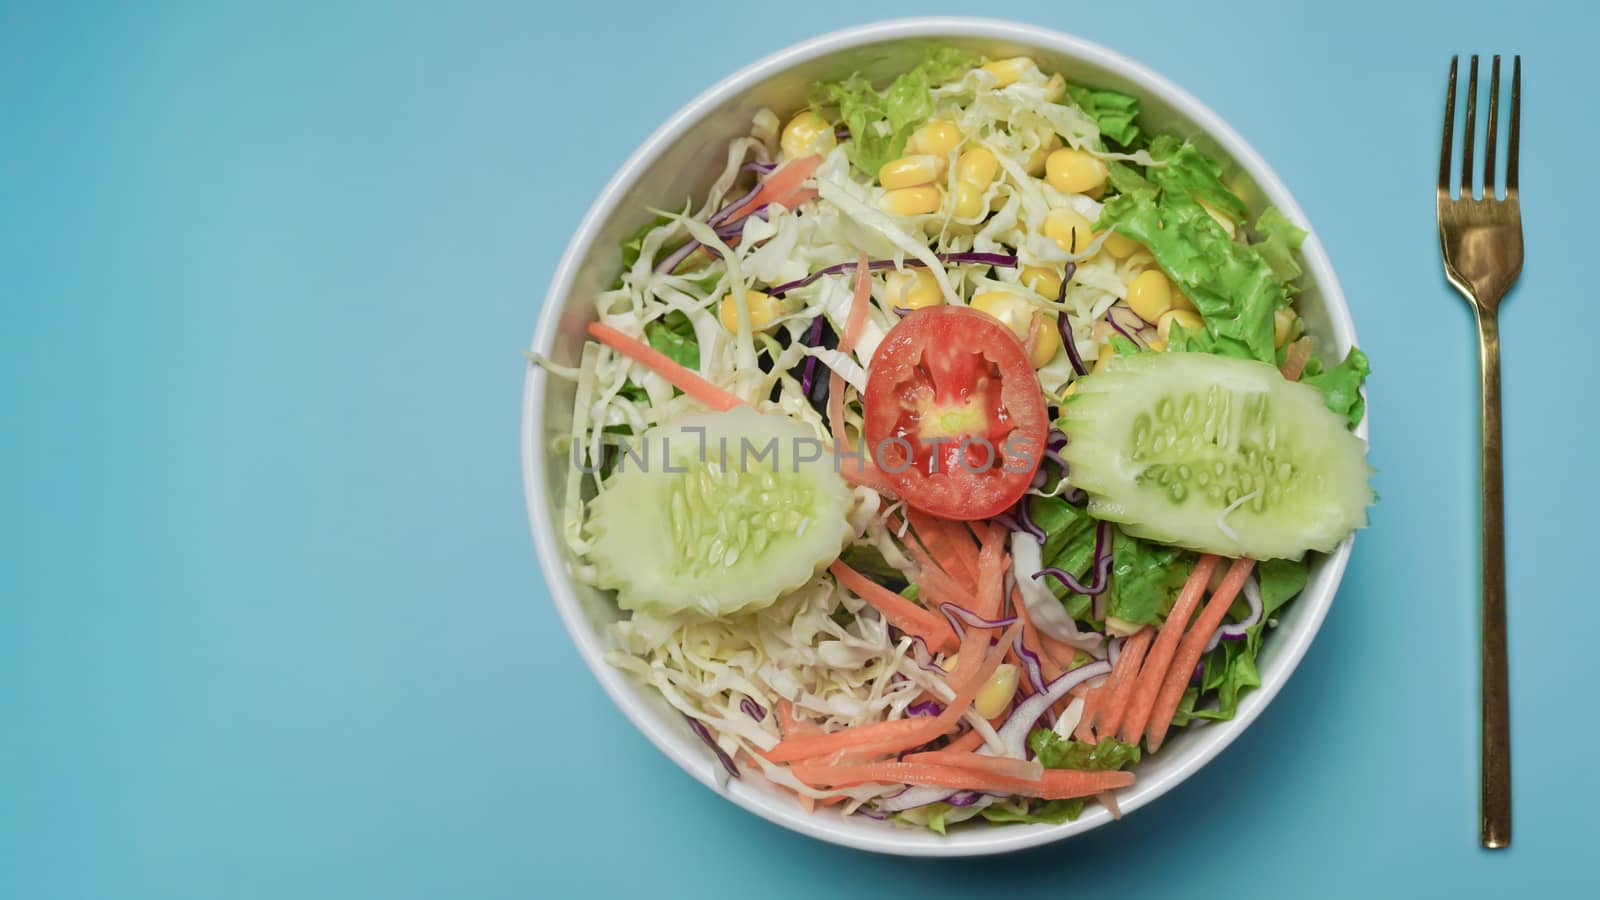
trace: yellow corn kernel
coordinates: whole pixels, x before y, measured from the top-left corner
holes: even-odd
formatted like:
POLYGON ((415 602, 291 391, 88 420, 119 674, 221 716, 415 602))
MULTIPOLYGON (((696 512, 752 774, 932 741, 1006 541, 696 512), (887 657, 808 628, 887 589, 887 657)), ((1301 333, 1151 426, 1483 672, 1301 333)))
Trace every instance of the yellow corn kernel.
POLYGON ((974 702, 974 710, 985 719, 995 719, 1006 711, 1016 693, 1019 682, 1019 670, 1014 664, 1002 663, 978 692, 974 702))
POLYGON ((1048 140, 1032 154, 1026 164, 1025 169, 1030 176, 1039 177, 1045 174, 1047 160, 1050 154, 1062 148, 1062 143, 1059 136, 1052 134, 1048 140))
POLYGON ((1102 372, 1108 367, 1111 359, 1116 354, 1109 344, 1102 344, 1099 349, 1099 352, 1094 363, 1090 368, 1091 374, 1102 372))
POLYGON ((1204 201, 1197 198, 1197 201, 1213 220, 1219 224, 1231 239, 1236 238, 1236 223, 1223 213, 1204 201))
POLYGON ((1037 69, 1036 65, 1032 59, 1027 57, 1016 57, 1007 59, 994 61, 984 64, 982 68, 994 76, 997 82, 997 87, 1005 87, 1018 81, 1031 70, 1037 69))
POLYGON ((922 215, 937 212, 942 204, 942 192, 939 187, 931 185, 888 190, 881 198, 878 203, 880 210, 895 216, 907 216, 922 215))
POLYGON ((1066 90, 1066 82, 1062 75, 1055 73, 1046 81, 1044 99, 1049 102, 1057 102, 1065 96, 1066 90))
MULTIPOLYGON (((745 299, 748 306, 752 332, 759 332, 771 327, 784 312, 783 301, 758 290, 746 290, 745 299)), ((738 327, 738 317, 737 304, 731 292, 721 300, 719 307, 719 319, 730 332, 737 333, 738 327)))
POLYGON ((1163 352, 1167 350, 1168 345, 1166 341, 1159 338, 1147 342, 1150 350, 1158 352, 1163 352))
POLYGON ((1081 253, 1093 240, 1095 236, 1090 221, 1074 209, 1064 207, 1053 210, 1047 214, 1044 223, 1044 231, 1047 236, 1055 240, 1060 247, 1070 253, 1081 253))
POLYGON ((1276 311, 1274 315, 1274 335, 1275 347, 1282 347, 1296 336, 1299 329, 1299 319, 1292 309, 1284 308, 1276 311))
POLYGON ((891 307, 910 310, 943 304, 943 295, 936 276, 925 267, 909 267, 901 271, 891 271, 885 277, 885 298, 891 307))
POLYGON ((942 120, 930 120, 911 134, 907 143, 906 152, 914 154, 929 154, 946 158, 961 142, 963 136, 958 126, 950 122, 942 120))
POLYGON ((959 653, 951 655, 938 663, 939 667, 948 673, 954 671, 957 667, 959 663, 959 653))
POLYGON ((1173 309, 1198 313, 1198 309, 1190 298, 1174 285, 1171 286, 1172 304, 1173 309))
POLYGON ((1020 275, 1021 283, 1046 299, 1053 300, 1057 299, 1060 294, 1062 283, 1061 273, 1051 267, 1029 266, 1022 269, 1020 275))
POLYGON ((1187 332, 1198 331, 1203 325, 1203 321, 1199 313, 1178 309, 1171 309, 1158 318, 1157 327, 1159 338, 1164 341, 1169 341, 1171 328, 1175 323, 1187 332))
POLYGON ((1054 314, 1042 312, 1034 313, 1031 326, 1031 337, 1025 342, 1030 354, 1030 361, 1034 368, 1040 368, 1050 363, 1062 348, 1062 343, 1054 314))
POLYGON ((1069 397, 1076 393, 1078 386, 1077 382, 1075 379, 1064 389, 1061 395, 1064 398, 1069 397))
POLYGON ((918 154, 905 156, 885 163, 878 172, 878 178, 881 185, 889 189, 906 188, 935 183, 941 178, 946 164, 943 158, 929 154, 918 154))
POLYGON ((836 144, 833 127, 820 116, 810 110, 804 110, 794 116, 784 128, 780 138, 780 146, 784 154, 791 158, 807 155, 813 153, 826 153, 832 150, 836 144))
POLYGON ((1138 274, 1129 285, 1126 298, 1127 303, 1134 313, 1146 322, 1157 322, 1161 316, 1172 308, 1172 294, 1170 282, 1160 270, 1150 269, 1138 274))
POLYGON ((986 188, 998 174, 999 164, 994 154, 986 148, 976 147, 961 154, 957 160, 956 176, 959 181, 986 188))
POLYGON ((1036 310, 1033 304, 1012 293, 1001 291, 989 291, 973 296, 970 306, 993 317, 1015 334, 1028 351, 1032 365, 1037 368, 1048 363, 1061 348, 1060 337, 1053 319, 1036 310))
POLYGON ((1126 259, 1143 248, 1140 243, 1114 230, 1108 235, 1102 247, 1115 259, 1126 259))
POLYGON ((982 215, 985 210, 984 189, 965 181, 958 181, 955 191, 955 203, 954 212, 957 217, 963 219, 973 219, 982 215))
POLYGON ((1086 152, 1068 148, 1053 151, 1047 156, 1045 168, 1047 182, 1053 187, 1065 193, 1087 193, 1103 186, 1107 176, 1107 167, 1100 159, 1086 152))

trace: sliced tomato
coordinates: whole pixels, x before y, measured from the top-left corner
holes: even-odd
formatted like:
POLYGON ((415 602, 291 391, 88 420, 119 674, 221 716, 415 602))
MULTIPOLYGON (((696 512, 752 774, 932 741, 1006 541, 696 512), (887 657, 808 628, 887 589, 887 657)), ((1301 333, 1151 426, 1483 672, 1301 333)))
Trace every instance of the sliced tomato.
POLYGON ((879 345, 870 364, 864 402, 864 434, 873 459, 899 495, 912 507, 941 517, 970 520, 990 517, 1011 507, 1029 487, 1044 451, 1048 424, 1043 396, 1027 352, 1014 333, 994 318, 967 307, 937 306, 921 309, 902 318, 879 345))

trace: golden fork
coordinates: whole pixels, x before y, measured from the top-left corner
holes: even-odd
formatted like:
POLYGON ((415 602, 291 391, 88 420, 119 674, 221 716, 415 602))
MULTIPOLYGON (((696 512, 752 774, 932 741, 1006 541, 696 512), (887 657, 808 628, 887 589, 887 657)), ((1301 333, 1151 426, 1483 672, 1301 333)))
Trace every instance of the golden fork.
POLYGON ((1484 848, 1507 848, 1511 839, 1511 780, 1506 626, 1498 311, 1500 302, 1522 270, 1523 248, 1518 190, 1520 56, 1514 56, 1504 200, 1495 196, 1495 162, 1501 56, 1493 56, 1487 128, 1482 200, 1473 197, 1472 176, 1479 57, 1473 55, 1470 67, 1459 199, 1450 199, 1452 141, 1458 60, 1452 57, 1444 123, 1437 197, 1437 217, 1446 278, 1472 303, 1479 329, 1481 366, 1482 476, 1481 767, 1480 838, 1484 848))

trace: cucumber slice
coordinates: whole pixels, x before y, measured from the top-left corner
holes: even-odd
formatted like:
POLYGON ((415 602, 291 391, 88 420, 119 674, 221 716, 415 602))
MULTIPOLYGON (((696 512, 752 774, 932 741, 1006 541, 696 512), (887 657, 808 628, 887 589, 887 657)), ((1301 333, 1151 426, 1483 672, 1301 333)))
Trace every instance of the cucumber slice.
POLYGON ((725 412, 691 414, 657 427, 635 440, 600 494, 590 502, 587 528, 593 540, 590 556, 600 587, 616 590, 620 607, 665 616, 684 614, 712 618, 761 609, 811 580, 819 570, 836 559, 851 532, 847 519, 853 495, 834 467, 834 457, 805 426, 782 416, 740 407, 725 412))
POLYGON ((1317 389, 1288 380, 1266 363, 1197 353, 1145 353, 1114 357, 1104 372, 1085 377, 1064 410, 1061 426, 1069 438, 1062 457, 1068 462, 1071 482, 1089 492, 1091 515, 1119 523, 1130 534, 1159 542, 1232 557, 1300 559, 1307 550, 1329 551, 1354 529, 1366 526, 1366 508, 1372 503, 1365 442, 1348 431, 1344 419, 1329 411, 1317 389))

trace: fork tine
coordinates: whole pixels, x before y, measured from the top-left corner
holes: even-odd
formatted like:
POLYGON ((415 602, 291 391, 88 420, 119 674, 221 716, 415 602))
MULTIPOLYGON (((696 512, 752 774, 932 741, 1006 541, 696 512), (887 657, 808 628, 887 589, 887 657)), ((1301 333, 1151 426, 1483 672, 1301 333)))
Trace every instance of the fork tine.
POLYGON ((1512 91, 1511 96, 1506 185, 1508 196, 1514 198, 1518 190, 1518 157, 1520 106, 1520 55, 1514 56, 1512 91))
POLYGON ((1471 200, 1473 195, 1472 173, 1478 75, 1478 57, 1475 53, 1471 59, 1466 112, 1460 195, 1462 200, 1471 200))
MULTIPOLYGON (((1452 151, 1454 110, 1458 63, 1458 56, 1452 56, 1447 93, 1444 121, 1438 184, 1437 189, 1441 199, 1448 199, 1452 151)), ((1510 156, 1512 167, 1509 184, 1514 186, 1515 154, 1514 149, 1510 156)), ((1511 134, 1515 135, 1515 125, 1511 134)))
POLYGON ((1491 73, 1490 98, 1485 145, 1484 188, 1484 200, 1495 200, 1495 180, 1498 107, 1498 99, 1500 91, 1500 55, 1496 54, 1493 58, 1491 73))

